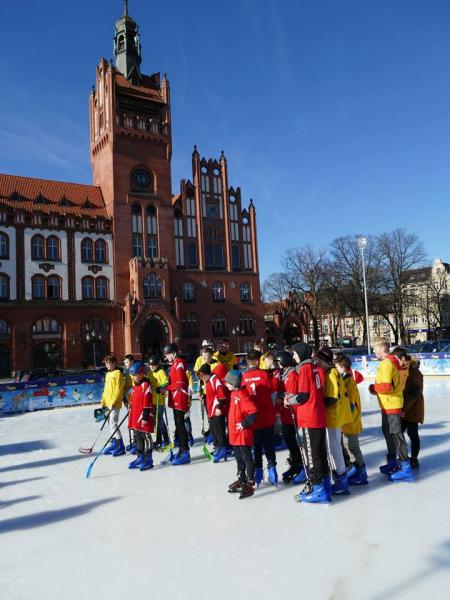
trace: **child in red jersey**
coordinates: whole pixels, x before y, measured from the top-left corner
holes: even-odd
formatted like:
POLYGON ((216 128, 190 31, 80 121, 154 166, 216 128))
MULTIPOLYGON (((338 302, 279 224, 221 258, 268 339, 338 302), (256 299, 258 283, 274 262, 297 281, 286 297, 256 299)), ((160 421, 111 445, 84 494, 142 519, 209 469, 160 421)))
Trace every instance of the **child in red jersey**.
POLYGON ((232 446, 236 458, 238 479, 230 485, 228 489, 229 493, 240 493, 240 500, 254 494, 255 484, 255 466, 252 454, 252 449, 254 438, 254 426, 257 415, 257 405, 244 386, 241 389, 242 377, 241 371, 231 370, 225 375, 225 383, 230 393, 230 401, 228 417, 229 435, 229 441, 232 446))
POLYGON ((272 399, 271 378, 267 371, 263 371, 259 367, 261 355, 259 351, 253 350, 247 354, 247 358, 248 370, 243 374, 242 385, 246 387, 248 392, 252 397, 258 409, 258 413, 255 425, 254 444, 255 472, 255 479, 258 487, 263 479, 263 448, 268 462, 268 466, 269 480, 272 485, 277 486, 278 480, 278 475, 276 469, 276 455, 274 445, 275 408, 272 399))
MULTIPOLYGON (((211 367, 207 362, 198 369, 198 375, 205 387, 207 415, 210 423, 210 430, 213 437, 215 448, 213 455, 213 462, 217 464, 221 460, 227 460, 227 448, 228 444, 226 432, 226 418, 228 403, 228 391, 223 382, 215 370, 211 371, 211 367)), ((225 369, 224 377, 226 374, 225 366, 219 365, 225 369)))
POLYGON ((134 433, 133 438, 135 442, 137 454, 137 458, 128 464, 129 469, 139 469, 143 471, 153 468, 152 452, 153 446, 152 434, 154 430, 154 418, 152 413, 153 407, 152 392, 150 384, 148 380, 145 376, 146 372, 145 364, 141 361, 136 361, 130 366, 129 373, 133 378, 133 385, 130 396, 130 405, 128 421, 128 428, 134 433))
POLYGON ((328 464, 326 441, 326 411, 323 391, 325 379, 325 372, 323 368, 315 364, 311 359, 312 352, 310 346, 304 343, 297 343, 292 349, 295 361, 298 363, 296 368, 298 380, 297 394, 286 394, 284 403, 287 407, 291 405, 295 407, 298 426, 302 432, 304 450, 308 477, 311 484, 311 489, 306 489, 295 498, 296 501, 312 503, 327 503, 331 501, 331 483, 328 464))

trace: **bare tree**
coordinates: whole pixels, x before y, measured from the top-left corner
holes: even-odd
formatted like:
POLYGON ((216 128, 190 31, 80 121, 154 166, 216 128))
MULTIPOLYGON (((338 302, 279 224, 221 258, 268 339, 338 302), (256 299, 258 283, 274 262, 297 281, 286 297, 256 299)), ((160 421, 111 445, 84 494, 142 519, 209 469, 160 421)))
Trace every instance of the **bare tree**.
POLYGON ((417 235, 408 233, 403 229, 397 229, 389 233, 378 235, 377 248, 381 261, 383 280, 380 292, 391 299, 394 316, 395 325, 393 329, 394 333, 395 343, 406 342, 405 307, 416 302, 418 293, 417 286, 411 286, 406 272, 417 268, 423 264, 426 258, 426 254, 423 244, 417 235))
POLYGON ((268 276, 262 287, 262 294, 263 302, 268 303, 270 302, 279 304, 286 299, 291 288, 285 274, 280 272, 276 272, 268 276))

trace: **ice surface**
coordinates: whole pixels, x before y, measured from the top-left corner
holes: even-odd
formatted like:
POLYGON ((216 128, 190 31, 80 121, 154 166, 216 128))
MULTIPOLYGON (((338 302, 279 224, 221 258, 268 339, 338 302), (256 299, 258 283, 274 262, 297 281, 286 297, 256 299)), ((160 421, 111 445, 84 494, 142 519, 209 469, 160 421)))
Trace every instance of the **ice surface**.
MULTIPOLYGON (((415 484, 390 484, 377 472, 385 453, 376 401, 363 392, 364 424, 362 443, 371 485, 352 490, 351 496, 334 500, 331 506, 310 506, 294 503, 293 498, 299 487, 280 485, 277 490, 266 483, 252 498, 240 501, 236 495, 227 494, 227 485, 235 479, 235 461, 213 465, 202 456, 199 442, 192 450, 193 463, 182 467, 160 466, 144 473, 126 470, 129 457, 102 456, 96 463, 91 480, 85 480, 85 471, 92 458, 77 453, 78 446, 91 446, 99 427, 92 419, 93 407, 68 408, 4 417, 0 423, 0 591, 2 599, 64 600, 115 599, 194 600, 305 598, 312 600, 430 598, 434 600, 450 598, 450 413, 449 409, 450 379, 426 379, 426 423, 421 429, 422 445, 420 474, 415 484)), ((200 436, 199 410, 196 402, 192 410, 194 433, 200 436)), ((285 469, 285 450, 278 454, 278 473, 285 469)))

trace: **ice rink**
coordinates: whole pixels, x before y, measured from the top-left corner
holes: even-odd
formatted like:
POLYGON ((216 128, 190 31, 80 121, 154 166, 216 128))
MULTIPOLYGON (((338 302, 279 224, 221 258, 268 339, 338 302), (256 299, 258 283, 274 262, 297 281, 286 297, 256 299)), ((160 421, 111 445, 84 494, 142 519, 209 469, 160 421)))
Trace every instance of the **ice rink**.
MULTIPOLYGON (((227 485, 235 479, 235 460, 213 465, 202 456, 200 442, 191 450, 192 464, 183 467, 159 466, 160 455, 154 453, 156 468, 143 473, 126 469, 130 458, 103 456, 96 462, 91 479, 85 480, 86 469, 93 457, 78 454, 78 446, 91 446, 100 426, 92 421, 93 407, 67 408, 10 416, 1 419, 0 464, 0 587, 2 599, 59 600, 119 599, 196 600, 302 598, 318 600, 450 598, 450 379, 425 379, 426 422, 421 430, 420 472, 415 483, 389 483, 377 471, 384 460, 385 448, 376 401, 363 391, 367 383, 361 385, 365 428, 361 440, 371 484, 353 489, 351 496, 335 499, 330 506, 299 505, 292 500, 299 488, 282 484, 276 489, 265 483, 252 498, 241 500, 227 492, 227 485)), ((199 403, 193 403, 192 417, 196 439, 200 439, 199 403)), ((285 470, 286 451, 278 453, 278 472, 285 470)))

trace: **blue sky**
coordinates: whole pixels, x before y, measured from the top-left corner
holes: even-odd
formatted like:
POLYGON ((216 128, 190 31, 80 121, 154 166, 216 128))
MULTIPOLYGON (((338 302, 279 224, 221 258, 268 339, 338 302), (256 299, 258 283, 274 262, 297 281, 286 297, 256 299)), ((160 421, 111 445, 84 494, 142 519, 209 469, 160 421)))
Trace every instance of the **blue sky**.
MULTIPOLYGON (((174 137, 173 190, 178 191, 179 178, 190 177, 192 144, 197 144, 202 155, 219 157, 222 147, 228 159, 231 185, 242 187, 245 200, 253 196, 257 210, 261 277, 279 269, 284 250, 308 242, 326 246, 336 236, 355 233, 377 233, 399 227, 418 233, 424 242, 431 260, 437 256, 450 262, 449 226, 450 170, 450 4, 447 0, 230 0, 223 2, 130 0, 130 14, 140 23, 144 73, 167 72, 171 83, 174 137)), ((88 96, 99 57, 111 58, 113 25, 123 12, 122 0, 63 2, 55 0, 0 2, 3 42, 0 57, 0 172, 80 182, 91 182, 88 145, 88 96)))

